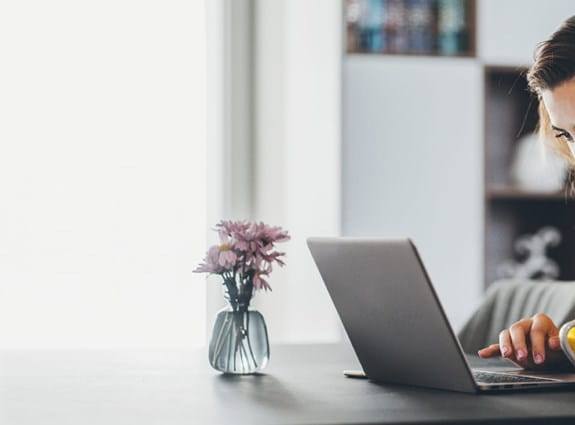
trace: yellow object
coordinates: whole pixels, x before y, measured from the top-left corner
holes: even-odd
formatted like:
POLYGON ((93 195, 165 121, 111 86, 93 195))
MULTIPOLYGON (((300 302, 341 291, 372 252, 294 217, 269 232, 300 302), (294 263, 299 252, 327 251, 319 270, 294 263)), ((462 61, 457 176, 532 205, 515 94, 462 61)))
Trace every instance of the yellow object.
POLYGON ((567 333, 567 338, 568 344, 573 351, 575 351, 575 327, 571 328, 570 328, 567 333))
POLYGON ((575 365, 575 320, 573 320, 564 324, 561 328, 559 334, 560 341, 561 347, 566 357, 570 360, 573 365, 575 365))

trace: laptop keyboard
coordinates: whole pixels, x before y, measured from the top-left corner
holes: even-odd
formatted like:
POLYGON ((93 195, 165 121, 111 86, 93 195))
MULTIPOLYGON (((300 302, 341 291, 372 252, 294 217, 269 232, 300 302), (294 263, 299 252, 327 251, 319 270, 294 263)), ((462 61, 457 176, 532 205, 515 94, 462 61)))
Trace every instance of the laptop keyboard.
POLYGON ((478 371, 473 371, 473 375, 476 381, 480 383, 486 383, 490 384, 495 383, 507 383, 540 382, 557 382, 556 380, 547 378, 543 378, 501 373, 494 372, 478 371))

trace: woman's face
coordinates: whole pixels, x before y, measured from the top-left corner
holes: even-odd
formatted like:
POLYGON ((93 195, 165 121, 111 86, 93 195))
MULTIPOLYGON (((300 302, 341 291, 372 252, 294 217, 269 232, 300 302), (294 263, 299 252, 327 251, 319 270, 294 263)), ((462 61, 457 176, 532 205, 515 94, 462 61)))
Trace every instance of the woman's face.
POLYGON ((552 127, 556 137, 566 141, 572 154, 575 155, 575 78, 572 79, 551 90, 543 90, 541 94, 545 106, 549 115, 552 127))

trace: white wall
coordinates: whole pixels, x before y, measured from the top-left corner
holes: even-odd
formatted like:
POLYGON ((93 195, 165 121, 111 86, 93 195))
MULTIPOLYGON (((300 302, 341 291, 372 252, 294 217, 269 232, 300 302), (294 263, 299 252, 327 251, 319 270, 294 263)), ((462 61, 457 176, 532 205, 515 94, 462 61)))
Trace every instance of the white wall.
POLYGON ((187 347, 203 344, 205 325, 205 290, 201 276, 190 273, 205 249, 206 143, 205 9, 203 1, 163 0, 140 2, 132 0, 66 1, 26 0, 0 3, 0 268, 0 347, 98 347, 187 347))
MULTIPOLYGON (((213 231, 213 226, 222 219, 250 219, 252 215, 253 166, 252 107, 253 88, 251 84, 253 71, 252 66, 253 43, 251 33, 252 0, 212 0, 207 2, 208 74, 207 78, 209 95, 207 100, 208 112, 208 144, 207 148, 208 164, 208 224, 206 228, 208 246, 219 242, 217 233, 213 231)), ((223 298, 221 279, 217 276, 212 276, 206 281, 207 289, 207 333, 211 334, 214 319, 217 313, 226 304, 223 298)))
POLYGON ((474 60, 354 55, 344 61, 344 87, 343 204, 343 231, 348 236, 410 237, 414 239, 454 328, 459 327, 476 305, 483 285, 482 254, 482 192, 483 188, 482 151, 482 71, 474 60))
POLYGON ((546 39, 560 24, 564 20, 575 13, 573 0, 553 0, 549 1, 533 0, 478 0, 478 55, 483 62, 490 64, 518 66, 531 64, 536 44, 546 39))
POLYGON ((273 293, 258 296, 257 301, 268 322, 271 340, 277 342, 334 341, 341 339, 341 329, 333 307, 305 244, 306 236, 337 235, 340 231, 340 113, 341 7, 340 1, 324 0, 311 2, 303 0, 275 1, 257 1, 256 14, 256 165, 255 218, 284 226, 289 230, 293 238, 286 246, 288 267, 273 273, 271 280, 273 293))

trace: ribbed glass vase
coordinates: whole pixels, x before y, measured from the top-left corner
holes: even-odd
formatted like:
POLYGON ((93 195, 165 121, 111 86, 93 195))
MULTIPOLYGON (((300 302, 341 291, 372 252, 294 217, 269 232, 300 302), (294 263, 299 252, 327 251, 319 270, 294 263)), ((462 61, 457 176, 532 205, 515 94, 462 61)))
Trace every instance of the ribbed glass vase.
POLYGON ((240 305, 230 302, 230 306, 219 311, 216 317, 209 347, 209 361, 213 368, 224 373, 233 374, 252 374, 262 370, 268 363, 270 354, 267 330, 264 318, 260 312, 250 308, 245 303, 240 305))

